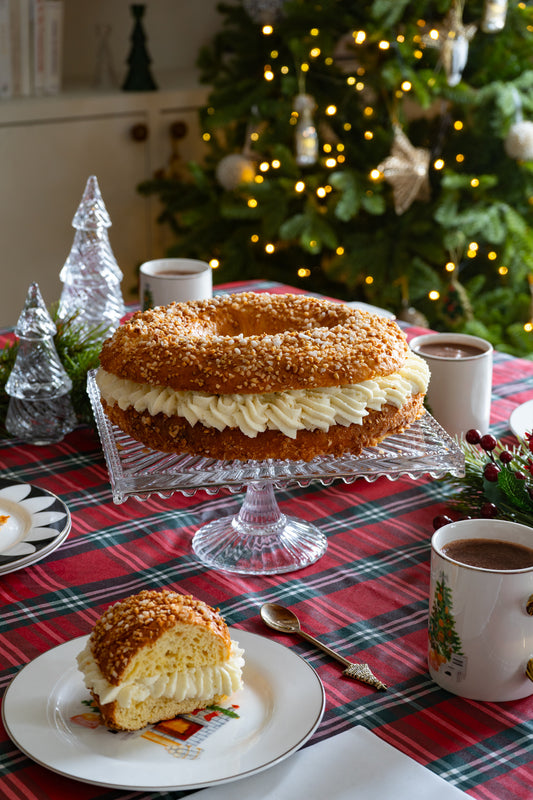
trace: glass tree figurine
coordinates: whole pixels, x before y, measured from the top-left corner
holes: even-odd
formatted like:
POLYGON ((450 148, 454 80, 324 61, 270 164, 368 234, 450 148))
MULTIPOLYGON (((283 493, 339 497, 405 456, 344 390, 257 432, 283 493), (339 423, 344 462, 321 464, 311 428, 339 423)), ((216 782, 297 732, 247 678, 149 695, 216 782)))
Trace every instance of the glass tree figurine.
POLYGON ((6 383, 6 392, 10 397, 5 425, 9 433, 33 444, 44 445, 59 441, 76 426, 76 417, 71 404, 70 395, 72 383, 59 358, 54 343, 56 327, 46 308, 37 283, 32 283, 29 288, 25 304, 15 328, 15 335, 20 339, 15 363, 6 383))
POLYGON ((123 276, 114 255, 109 241, 108 230, 112 223, 102 198, 96 176, 92 175, 88 179, 82 199, 72 222, 76 232, 69 255, 60 273, 60 280, 64 283, 59 305, 58 314, 63 320, 76 314, 76 325, 87 331, 102 327, 102 339, 107 337, 119 324, 125 313, 125 308, 120 286, 123 276))

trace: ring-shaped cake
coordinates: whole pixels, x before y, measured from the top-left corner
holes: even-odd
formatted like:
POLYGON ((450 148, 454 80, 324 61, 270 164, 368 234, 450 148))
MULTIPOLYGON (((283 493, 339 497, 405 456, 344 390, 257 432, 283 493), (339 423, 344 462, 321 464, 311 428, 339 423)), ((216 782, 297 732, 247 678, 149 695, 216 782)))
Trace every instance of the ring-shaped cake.
POLYGON ((424 361, 410 351, 405 335, 395 321, 328 300, 293 294, 276 295, 247 292, 166 306, 135 314, 103 344, 97 378, 106 415, 121 429, 152 448, 169 452, 186 452, 224 459, 252 459, 283 458, 308 460, 319 454, 355 452, 405 428, 424 413, 423 402, 430 374, 424 361))

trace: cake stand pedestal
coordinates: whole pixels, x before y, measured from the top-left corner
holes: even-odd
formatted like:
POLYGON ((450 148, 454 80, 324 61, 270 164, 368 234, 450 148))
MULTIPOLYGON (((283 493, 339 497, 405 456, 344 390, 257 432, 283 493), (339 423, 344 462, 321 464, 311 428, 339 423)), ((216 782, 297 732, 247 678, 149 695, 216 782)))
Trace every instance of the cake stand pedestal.
POLYGON ((310 523, 287 516, 280 511, 271 481, 248 484, 242 508, 235 516, 212 521, 200 528, 193 538, 192 545, 193 550, 201 562, 214 568, 246 574, 277 574, 305 567, 319 559, 327 549, 327 539, 319 529, 310 523))
POLYGON ((153 494, 168 498, 178 491, 189 497, 201 489, 212 495, 225 488, 234 494, 246 490, 243 505, 237 515, 209 522, 198 530, 192 540, 192 548, 200 562, 214 569, 251 575, 279 574, 303 568, 317 561, 326 551, 327 539, 319 529, 305 521, 285 516, 278 507, 273 490, 296 486, 304 487, 317 480, 326 486, 339 479, 348 484, 361 478, 371 482, 383 477, 394 480, 404 477, 415 479, 429 475, 437 479, 448 474, 459 477, 464 475, 464 453, 428 412, 403 433, 388 437, 379 446, 365 449, 361 455, 320 456, 309 462, 281 460, 251 461, 220 461, 199 456, 164 453, 152 450, 128 436, 111 423, 103 412, 93 370, 88 375, 87 386, 110 477, 114 503, 122 503, 131 496, 143 501, 153 494))

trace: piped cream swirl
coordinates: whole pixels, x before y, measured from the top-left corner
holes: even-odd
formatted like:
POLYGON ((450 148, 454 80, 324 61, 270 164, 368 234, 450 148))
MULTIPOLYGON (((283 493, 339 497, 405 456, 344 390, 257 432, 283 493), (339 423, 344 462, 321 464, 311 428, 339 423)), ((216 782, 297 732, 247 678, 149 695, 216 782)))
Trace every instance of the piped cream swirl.
POLYGON ((409 353, 404 366, 398 371, 389 375, 346 386, 291 390, 261 394, 225 394, 215 395, 192 391, 177 391, 164 386, 152 386, 117 377, 100 368, 96 380, 103 399, 110 405, 118 404, 122 411, 132 407, 139 413, 147 412, 153 416, 163 412, 168 418, 176 415, 185 418, 193 427, 197 422, 220 431, 226 428, 238 428, 251 439, 268 429, 278 430, 291 438, 295 438, 298 430, 328 430, 333 425, 361 424, 370 409, 379 411, 386 403, 399 408, 414 395, 426 392, 429 381, 429 370, 425 361, 413 353, 409 353))
POLYGON ((128 708, 133 704, 142 702, 149 697, 156 699, 163 697, 179 701, 191 698, 204 701, 220 695, 230 695, 242 687, 242 668, 244 664, 243 650, 233 640, 230 658, 222 664, 197 667, 170 673, 158 672, 148 675, 138 675, 117 685, 111 684, 104 678, 88 644, 77 657, 78 667, 83 674, 86 687, 98 695, 101 706, 116 700, 122 708, 128 708))

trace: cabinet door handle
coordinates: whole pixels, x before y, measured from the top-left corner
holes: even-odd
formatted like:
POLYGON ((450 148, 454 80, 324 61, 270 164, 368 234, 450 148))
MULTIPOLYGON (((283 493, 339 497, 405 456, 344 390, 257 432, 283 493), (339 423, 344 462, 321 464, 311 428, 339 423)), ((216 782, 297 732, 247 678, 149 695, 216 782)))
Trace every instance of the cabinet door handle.
POLYGON ((169 128, 170 136, 172 140, 179 140, 185 138, 188 132, 188 128, 187 124, 183 121, 176 121, 171 124, 169 128))
POLYGON ((137 123, 131 127, 130 131, 130 135, 133 140, 138 142, 142 142, 147 140, 149 135, 149 130, 148 126, 144 123, 137 123))

